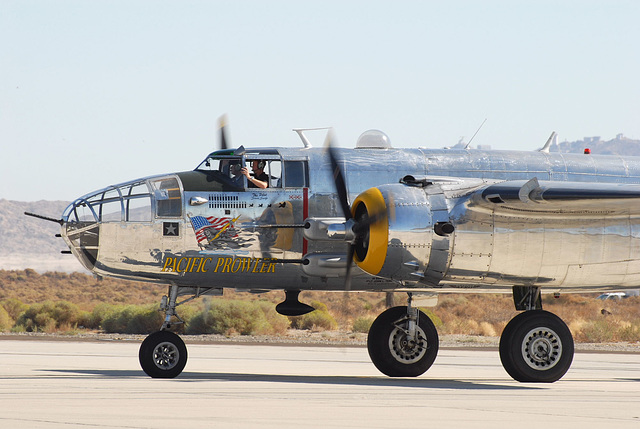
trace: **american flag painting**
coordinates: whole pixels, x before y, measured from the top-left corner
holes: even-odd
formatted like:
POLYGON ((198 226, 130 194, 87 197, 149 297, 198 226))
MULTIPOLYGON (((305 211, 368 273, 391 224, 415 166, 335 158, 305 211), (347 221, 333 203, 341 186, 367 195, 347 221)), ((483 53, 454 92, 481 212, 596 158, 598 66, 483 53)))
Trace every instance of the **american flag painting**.
POLYGON ((191 223, 195 233, 198 242, 208 241, 212 237, 214 237, 223 231, 233 228, 232 222, 236 219, 225 218, 221 218, 198 216, 190 217, 191 223), (205 233, 206 229, 211 229, 215 230, 207 232, 213 232, 213 235, 205 233))

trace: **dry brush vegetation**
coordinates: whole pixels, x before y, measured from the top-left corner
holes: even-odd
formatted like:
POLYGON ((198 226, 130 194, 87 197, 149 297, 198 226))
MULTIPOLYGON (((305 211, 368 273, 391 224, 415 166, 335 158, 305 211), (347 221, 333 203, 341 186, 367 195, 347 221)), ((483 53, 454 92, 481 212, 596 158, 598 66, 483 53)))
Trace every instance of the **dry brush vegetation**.
MULTIPOLYGON (((77 273, 69 274, 53 272, 40 274, 32 270, 10 271, 0 270, 0 331, 73 332, 83 330, 125 333, 146 333, 158 330, 164 316, 157 310, 161 295, 166 294, 166 287, 159 285, 110 279, 98 280, 89 275, 77 273)), ((189 334, 216 333, 228 335, 282 335, 288 329, 333 330, 338 329, 348 332, 366 332, 376 316, 386 309, 386 297, 384 293, 302 292, 301 299, 318 309, 304 316, 289 318, 276 314, 274 306, 282 300, 283 294, 279 291, 257 295, 225 290, 225 297, 207 297, 179 307, 178 312, 186 323, 180 329, 189 334)), ((544 308, 558 315, 567 322, 577 342, 640 341, 640 297, 631 297, 626 299, 601 301, 595 299, 595 295, 576 295, 566 294, 557 299, 547 295, 543 298, 544 308)), ((434 322, 441 334, 465 334, 487 336, 499 336, 506 324, 516 313, 510 295, 478 294, 442 294, 436 307, 423 309, 434 322)), ((397 304, 404 304, 403 294, 394 294, 397 304)))

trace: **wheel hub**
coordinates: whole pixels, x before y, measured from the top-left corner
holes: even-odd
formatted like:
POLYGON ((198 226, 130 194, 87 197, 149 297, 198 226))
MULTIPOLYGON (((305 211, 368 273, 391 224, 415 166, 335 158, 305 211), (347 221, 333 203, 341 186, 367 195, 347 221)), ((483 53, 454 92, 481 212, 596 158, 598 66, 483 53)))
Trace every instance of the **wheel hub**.
POLYGON ((156 366, 161 369, 165 370, 169 370, 173 368, 178 364, 180 355, 177 347, 173 343, 169 342, 162 342, 156 346, 153 355, 153 360, 156 366))
POLYGON ((409 364, 417 362, 426 354, 427 348, 426 334, 418 325, 416 328, 415 340, 410 340, 403 329, 396 327, 391 333, 389 340, 389 348, 394 358, 399 362, 409 364))
POLYGON ((554 367, 558 363, 562 353, 562 343, 557 333, 550 329, 546 328, 538 328, 530 330, 524 338, 522 345, 522 355, 528 366, 536 370, 547 370, 554 367))

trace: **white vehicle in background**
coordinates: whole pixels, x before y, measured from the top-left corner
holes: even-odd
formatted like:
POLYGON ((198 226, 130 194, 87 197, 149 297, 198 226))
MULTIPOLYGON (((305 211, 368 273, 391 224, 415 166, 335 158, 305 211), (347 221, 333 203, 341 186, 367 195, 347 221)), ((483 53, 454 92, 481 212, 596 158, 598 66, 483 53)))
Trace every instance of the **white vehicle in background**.
POLYGON ((598 296, 596 299, 601 300, 618 300, 622 299, 627 298, 630 296, 625 292, 613 292, 609 293, 604 293, 598 296))

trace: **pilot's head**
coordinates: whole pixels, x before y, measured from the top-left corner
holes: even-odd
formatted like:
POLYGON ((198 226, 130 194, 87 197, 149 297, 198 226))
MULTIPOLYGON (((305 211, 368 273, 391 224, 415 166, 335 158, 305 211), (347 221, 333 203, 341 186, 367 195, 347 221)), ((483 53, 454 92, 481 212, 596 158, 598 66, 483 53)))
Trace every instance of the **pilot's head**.
POLYGON ((242 169, 241 165, 239 161, 232 161, 230 164, 230 171, 232 175, 236 176, 240 174, 241 174, 241 169, 242 169))
POLYGON ((254 172, 261 171, 259 172, 263 171, 266 165, 266 162, 263 160, 253 160, 252 163, 252 168, 254 172))

